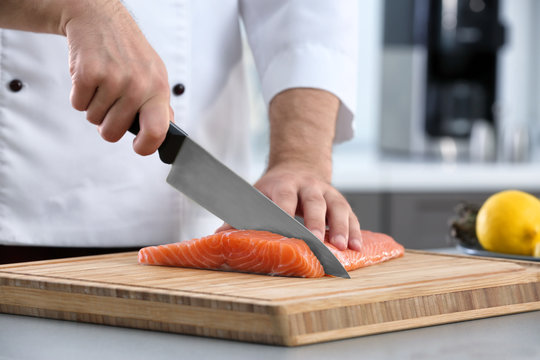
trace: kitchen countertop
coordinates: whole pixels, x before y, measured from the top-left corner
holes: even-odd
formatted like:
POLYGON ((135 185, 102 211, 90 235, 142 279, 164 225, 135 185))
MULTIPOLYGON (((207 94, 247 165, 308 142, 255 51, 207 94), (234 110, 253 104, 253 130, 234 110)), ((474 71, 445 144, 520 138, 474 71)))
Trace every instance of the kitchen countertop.
POLYGON ((0 314, 0 360, 73 359, 128 359, 132 360, 187 359, 311 359, 368 359, 372 360, 387 359, 395 360, 418 359, 456 359, 531 360, 540 358, 540 343, 537 338, 540 325, 540 311, 530 312, 401 331, 292 348, 256 344, 106 326, 12 315, 0 314))

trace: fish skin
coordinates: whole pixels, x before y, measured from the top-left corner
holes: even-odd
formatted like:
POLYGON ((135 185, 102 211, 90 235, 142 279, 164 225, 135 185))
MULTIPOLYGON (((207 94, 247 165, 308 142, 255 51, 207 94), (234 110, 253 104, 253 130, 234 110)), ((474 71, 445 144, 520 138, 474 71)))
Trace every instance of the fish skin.
MULTIPOLYGON (((325 275, 323 267, 304 241, 264 231, 250 230, 227 230, 211 235, 176 243, 142 248, 138 253, 139 264, 172 266, 255 273, 273 275, 303 277, 321 277, 325 275)), ((362 230, 362 251, 349 250, 339 250, 325 240, 325 245, 329 248, 348 271, 382 262, 403 255, 405 249, 388 235, 362 230)))

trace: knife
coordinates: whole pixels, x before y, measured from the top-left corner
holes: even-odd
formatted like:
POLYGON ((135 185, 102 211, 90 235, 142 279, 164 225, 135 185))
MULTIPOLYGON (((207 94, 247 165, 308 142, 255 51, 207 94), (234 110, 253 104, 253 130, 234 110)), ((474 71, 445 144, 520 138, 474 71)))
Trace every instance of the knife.
MULTIPOLYGON (((346 278, 351 278, 343 266, 326 246, 312 233, 303 225, 284 211, 267 197, 215 158, 194 141, 178 126, 171 122, 165 139, 158 150, 160 158, 165 164, 173 164, 166 180, 169 184, 236 229, 265 230, 288 237, 301 239, 306 243, 321 263, 326 274, 346 278)), ((136 135, 140 129, 138 114, 129 131, 136 135)))

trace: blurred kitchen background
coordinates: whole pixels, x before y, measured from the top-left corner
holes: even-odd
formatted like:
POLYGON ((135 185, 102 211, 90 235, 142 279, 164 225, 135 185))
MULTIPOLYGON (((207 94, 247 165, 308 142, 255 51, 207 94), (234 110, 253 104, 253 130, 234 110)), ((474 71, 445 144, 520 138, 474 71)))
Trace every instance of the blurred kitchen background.
MULTIPOLYGON (((449 222, 454 215, 454 209, 461 202, 481 203, 492 193, 508 188, 520 189, 540 196, 540 43, 537 38, 540 33, 540 0, 361 0, 359 21, 360 41, 358 104, 355 123, 356 134, 352 141, 334 147, 334 185, 346 195, 365 229, 388 233, 408 248, 419 249, 434 249, 453 245, 449 236, 449 222)), ((254 112, 252 125, 254 156, 253 180, 263 171, 268 147, 267 124, 264 105, 259 95, 253 95, 254 112)), ((259 86, 255 70, 251 65, 251 85, 256 90, 259 86)))

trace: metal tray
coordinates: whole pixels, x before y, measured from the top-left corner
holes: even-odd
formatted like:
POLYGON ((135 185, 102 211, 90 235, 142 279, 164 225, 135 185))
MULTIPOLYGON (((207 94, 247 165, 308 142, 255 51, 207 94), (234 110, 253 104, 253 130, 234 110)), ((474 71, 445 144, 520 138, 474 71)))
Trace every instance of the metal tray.
POLYGON ((469 255, 489 257, 493 257, 509 259, 517 260, 532 261, 540 262, 540 257, 525 256, 519 255, 500 253, 493 252, 466 247, 458 243, 457 249, 462 252, 469 255))

